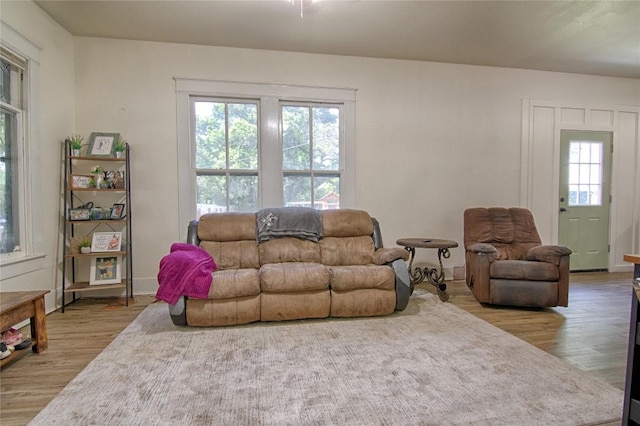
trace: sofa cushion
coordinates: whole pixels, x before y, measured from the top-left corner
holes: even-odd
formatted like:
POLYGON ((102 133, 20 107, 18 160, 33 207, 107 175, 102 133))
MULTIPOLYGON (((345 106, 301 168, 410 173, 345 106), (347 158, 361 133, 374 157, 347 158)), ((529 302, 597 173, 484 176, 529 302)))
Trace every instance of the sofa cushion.
POLYGON ((342 238, 328 237, 323 238, 320 242, 321 263, 325 265, 365 265, 373 263, 374 244, 371 236, 362 236, 358 237, 346 237, 342 238))
POLYGON ((260 293, 259 269, 250 269, 233 269, 217 271, 213 273, 213 281, 209 293, 209 299, 220 299, 240 297, 256 295, 260 293))
POLYGON ((277 293, 292 292, 297 292, 328 289, 330 281, 329 269, 324 265, 318 263, 298 262, 292 262, 288 263, 282 263, 266 264, 261 267, 260 272, 260 285, 263 292, 277 293))
POLYGON ((218 266, 218 270, 231 269, 256 268, 260 268, 258 245, 256 241, 232 241, 228 242, 206 241, 201 241, 200 246, 208 252, 213 258, 218 266))
POLYGON ((330 315, 333 317, 355 317, 385 315, 390 314, 395 310, 396 298, 395 290, 389 290, 368 288, 348 291, 339 291, 331 290, 331 310, 330 315))
POLYGON ((198 226, 198 238, 201 240, 226 242, 224 241, 256 240, 256 213, 230 213, 214 213, 202 215, 199 219, 198 226))
POLYGON ((297 238, 282 238, 280 239, 275 239, 263 242, 259 244, 260 263, 263 265, 272 263, 293 262, 311 262, 320 263, 320 248, 318 244, 311 241, 297 238))
POLYGON ((370 216, 366 211, 349 209, 337 209, 333 210, 322 210, 323 228, 324 237, 341 237, 364 236, 371 236, 373 233, 373 224, 370 216))
POLYGON ((260 320, 261 302, 261 294, 257 295, 230 299, 213 300, 207 299, 188 299, 186 302, 186 318, 188 326, 224 326, 241 324, 245 324, 260 320))
POLYGON ((549 263, 521 260, 497 260, 490 265, 490 275, 491 279, 519 280, 544 281, 557 281, 559 278, 559 271, 557 266, 549 263))
POLYGON ((388 289, 392 290, 395 289, 395 275, 394 271, 391 267, 384 265, 354 265, 350 266, 331 266, 330 271, 331 280, 330 285, 332 290, 340 291, 344 291, 369 288, 388 289))

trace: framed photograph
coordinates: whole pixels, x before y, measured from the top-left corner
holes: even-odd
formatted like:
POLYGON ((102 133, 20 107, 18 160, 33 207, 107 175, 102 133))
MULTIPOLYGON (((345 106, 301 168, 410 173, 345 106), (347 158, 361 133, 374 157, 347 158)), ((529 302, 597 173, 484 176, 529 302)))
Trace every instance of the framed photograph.
POLYGON ((118 171, 105 171, 105 178, 109 183, 109 188, 114 189, 125 189, 125 184, 124 180, 125 176, 125 172, 117 170, 118 171))
POLYGON ((69 211, 69 220, 74 221, 83 221, 90 220, 90 209, 76 208, 70 208, 69 211))
POLYGON ((92 175, 71 174, 70 179, 71 189, 87 189, 91 187, 90 182, 93 177, 92 175))
POLYGON ((107 157, 112 157, 114 150, 113 151, 114 141, 119 137, 119 133, 111 133, 93 132, 90 136, 89 145, 87 154, 88 156, 107 157))
POLYGON ((121 220, 124 216, 124 210, 125 204, 121 204, 117 203, 119 204, 114 204, 111 209, 110 218, 112 220, 121 220))
POLYGON ((121 232, 95 232, 92 237, 91 252, 116 252, 120 251, 121 246, 122 234, 121 232))
POLYGON ((92 258, 90 270, 90 277, 89 284, 92 285, 113 284, 117 284, 121 282, 122 278, 121 276, 122 262, 121 256, 113 255, 106 255, 104 256, 99 256, 92 258))

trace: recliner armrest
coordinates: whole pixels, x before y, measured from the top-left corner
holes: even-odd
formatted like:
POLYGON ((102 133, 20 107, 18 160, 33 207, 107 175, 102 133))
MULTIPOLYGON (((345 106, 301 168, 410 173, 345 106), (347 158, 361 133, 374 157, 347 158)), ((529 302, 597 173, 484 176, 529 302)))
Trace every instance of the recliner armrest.
POLYGON ((405 261, 409 260, 409 252, 405 249, 398 247, 392 248, 380 248, 375 251, 373 256, 373 260, 375 264, 380 265, 391 263, 396 260, 401 259, 405 261))
POLYGON ((540 245, 532 248, 528 250, 527 255, 527 260, 532 261, 540 261, 554 264, 559 266, 561 260, 564 256, 568 256, 573 252, 568 248, 563 246, 553 245, 540 245))
POLYGON ((477 243, 471 245, 467 247, 466 251, 471 252, 477 255, 486 255, 491 263, 492 262, 497 259, 498 251, 495 247, 489 244, 483 243, 477 243))

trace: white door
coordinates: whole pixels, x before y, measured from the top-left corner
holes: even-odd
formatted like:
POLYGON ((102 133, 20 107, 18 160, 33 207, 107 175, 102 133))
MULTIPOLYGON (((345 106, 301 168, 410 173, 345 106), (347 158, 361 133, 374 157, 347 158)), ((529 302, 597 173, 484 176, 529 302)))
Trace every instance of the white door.
POLYGON ((608 270, 610 190, 611 158, 612 146, 612 134, 608 132, 595 132, 562 130, 561 137, 559 204, 559 244, 569 247, 572 251, 570 266, 571 271, 608 270))

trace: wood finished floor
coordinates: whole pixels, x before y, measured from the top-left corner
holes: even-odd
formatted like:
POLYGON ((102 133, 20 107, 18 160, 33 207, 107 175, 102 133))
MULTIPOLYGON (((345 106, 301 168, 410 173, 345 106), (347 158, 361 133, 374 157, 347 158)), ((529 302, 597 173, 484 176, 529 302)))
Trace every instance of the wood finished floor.
MULTIPOLYGON (((602 377, 616 388, 624 389, 627 343, 631 301, 631 273, 572 273, 569 308, 523 309, 483 306, 476 301, 462 281, 447 282, 451 303, 504 330, 580 368, 602 377)), ((122 301, 111 299, 81 299, 62 313, 57 311, 47 316, 49 348, 41 354, 28 353, 24 358, 4 367, 0 373, 0 424, 5 426, 26 424, 51 400, 132 321, 149 304, 154 302, 153 296, 138 296, 127 308, 122 301)), ((430 285, 422 284, 418 287, 435 293, 430 285)), ((29 333, 26 327, 22 333, 29 333)))

